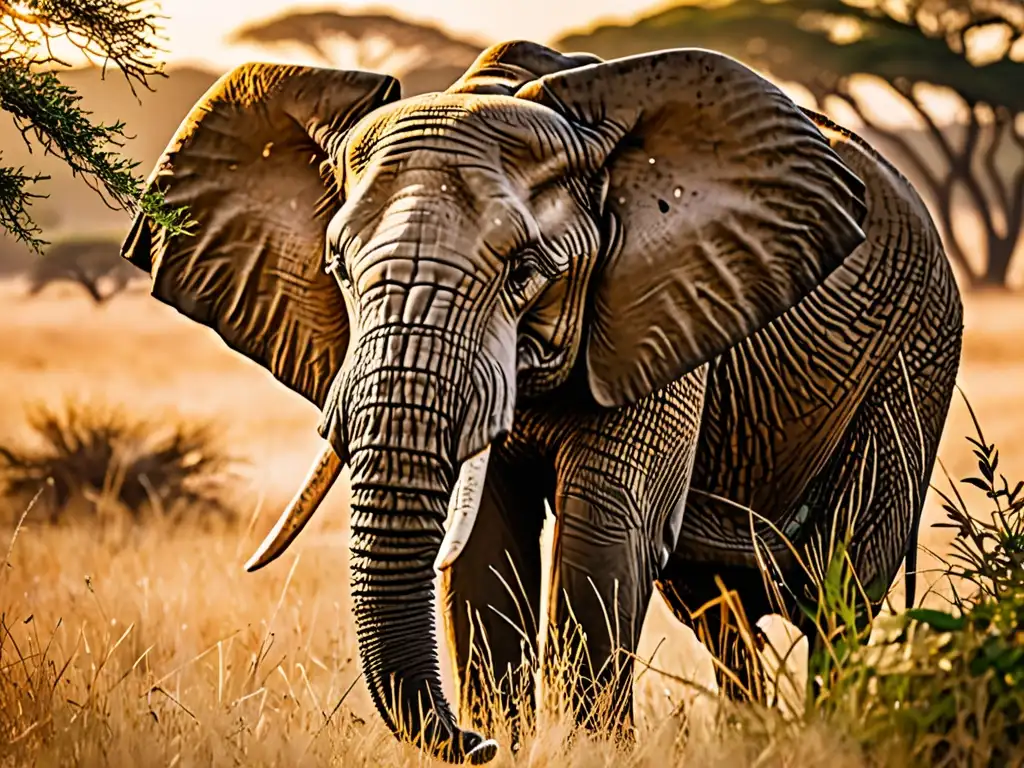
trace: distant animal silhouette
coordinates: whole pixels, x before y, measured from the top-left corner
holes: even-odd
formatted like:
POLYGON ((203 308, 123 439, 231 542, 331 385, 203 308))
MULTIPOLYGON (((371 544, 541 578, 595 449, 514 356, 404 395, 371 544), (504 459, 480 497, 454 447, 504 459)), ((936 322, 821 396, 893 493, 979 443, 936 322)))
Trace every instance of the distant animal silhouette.
POLYGON ((71 282, 81 286, 96 304, 102 304, 122 292, 139 276, 138 271, 120 257, 120 241, 110 238, 85 238, 65 240, 54 244, 33 262, 29 272, 29 295, 35 296, 51 284, 62 282, 71 282))

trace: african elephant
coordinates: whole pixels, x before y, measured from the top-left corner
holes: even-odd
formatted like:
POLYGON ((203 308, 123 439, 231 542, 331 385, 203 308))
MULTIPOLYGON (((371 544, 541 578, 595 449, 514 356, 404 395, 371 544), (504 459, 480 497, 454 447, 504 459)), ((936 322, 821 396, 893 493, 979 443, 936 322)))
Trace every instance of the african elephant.
MULTIPOLYGON (((529 683, 511 683, 535 637, 542 588, 539 536, 547 501, 557 517, 548 625, 563 628, 572 609, 589 653, 575 695, 584 722, 599 685, 629 682, 622 668, 603 665, 618 649, 633 650, 653 587, 658 583, 682 616, 718 565, 745 575, 753 560, 731 507, 752 506, 767 518, 811 531, 849 498, 866 509, 863 557, 883 583, 895 573, 915 526, 955 377, 960 329, 958 297, 932 223, 910 186, 860 140, 798 107, 776 87, 732 58, 699 49, 672 50, 610 61, 515 41, 489 48, 448 91, 401 100, 397 81, 382 74, 261 64, 238 67, 215 84, 181 125, 149 182, 172 205, 190 207, 191 234, 173 233, 140 214, 124 244, 124 256, 152 274, 152 294, 215 333, 322 409, 319 433, 327 443, 305 482, 247 568, 260 568, 281 554, 304 526, 346 463, 351 473, 351 587, 361 661, 371 696, 388 727, 449 761, 487 762, 497 744, 459 726, 441 690, 432 608, 435 567, 442 572, 445 615, 462 694, 483 685, 472 654, 485 653, 509 708, 533 695, 529 683), (509 616, 527 628, 522 635, 507 627, 509 616), (863 496, 865 470, 875 483, 863 496)), ((467 706, 469 718, 486 727, 487 711, 467 706)))

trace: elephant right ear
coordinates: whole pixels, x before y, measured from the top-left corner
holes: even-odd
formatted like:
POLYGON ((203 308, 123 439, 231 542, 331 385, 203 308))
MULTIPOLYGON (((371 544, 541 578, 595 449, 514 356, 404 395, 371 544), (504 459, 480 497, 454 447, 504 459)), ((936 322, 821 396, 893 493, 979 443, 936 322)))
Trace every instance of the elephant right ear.
POLYGON ((828 141, 790 99, 775 86, 733 58, 701 49, 676 49, 614 60, 548 75, 525 85, 516 95, 551 106, 579 129, 581 170, 589 174, 608 173, 608 190, 605 198, 606 250, 592 281, 587 363, 591 392, 601 405, 618 406, 633 402, 683 376, 763 328, 811 292, 864 241, 865 186, 831 148, 828 141))
POLYGON ((122 248, 122 257, 152 274, 152 295, 191 319, 215 330, 231 348, 265 367, 281 382, 322 408, 330 385, 346 354, 349 332, 345 301, 333 277, 325 273, 325 229, 343 201, 321 169, 348 131, 363 116, 401 96, 398 81, 388 76, 363 72, 254 63, 235 68, 214 84, 180 125, 149 180, 146 191, 159 190, 172 208, 187 207, 192 225, 188 233, 172 234, 144 214, 138 214, 122 248))

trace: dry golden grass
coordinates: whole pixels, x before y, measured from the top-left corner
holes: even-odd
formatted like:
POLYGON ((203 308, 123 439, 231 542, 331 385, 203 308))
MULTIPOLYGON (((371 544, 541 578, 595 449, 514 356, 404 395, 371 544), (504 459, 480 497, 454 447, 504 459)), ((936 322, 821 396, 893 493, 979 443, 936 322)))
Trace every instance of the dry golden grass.
MULTIPOLYGON (((81 766, 266 765, 412 765, 427 762, 415 749, 395 742, 376 716, 359 680, 345 586, 345 561, 329 548, 307 547, 302 554, 259 576, 248 576, 238 567, 253 541, 235 532, 209 533, 155 526, 112 533, 28 525, 18 535, 0 579, 3 619, 0 628, 0 755, 3 765, 81 766)), ((826 730, 810 727, 790 732, 779 718, 751 722, 749 732, 716 736, 696 718, 689 741, 680 740, 681 718, 668 716, 658 697, 665 680, 642 689, 638 705, 645 721, 640 749, 633 753, 581 737, 567 748, 569 729, 553 707, 543 714, 538 732, 516 759, 503 749, 496 765, 656 765, 696 760, 711 767, 748 764, 860 766, 855 750, 826 730)))
MULTIPOLYGON (((100 532, 39 526, 30 513, 0 572, 0 765, 404 765, 424 762, 418 752, 395 742, 380 723, 357 676, 344 541, 347 488, 340 483, 287 559, 252 576, 240 567, 305 472, 318 446, 316 410, 224 347, 216 337, 136 290, 99 309, 72 288, 53 287, 34 299, 23 298, 24 285, 0 282, 0 399, 0 439, 20 437, 28 402, 57 402, 68 395, 131 406, 141 417, 154 411, 218 418, 232 453, 248 460, 248 486, 238 503, 264 511, 248 530, 204 531, 163 526, 100 532)), ((630 755, 581 737, 566 751, 568 729, 555 712, 547 712, 538 736, 514 759, 503 748, 497 765, 657 765, 695 761, 708 765, 862 765, 860 756, 832 727, 812 724, 793 729, 774 716, 740 731, 714 733, 697 721, 687 742, 679 741, 680 720, 671 714, 693 689, 650 670, 637 681, 640 748, 630 755)), ((1024 477, 1024 409, 1019 408, 1017 332, 1024 324, 1024 303, 1019 298, 990 295, 968 300, 966 346, 960 379, 991 439, 1002 447, 1002 466, 1009 477, 1024 477)), ((664 671, 709 685, 710 661, 655 598, 649 610, 639 654, 664 671)), ((940 454, 954 478, 966 475, 974 464, 961 436, 970 432, 967 410, 956 400, 940 454)), ((926 527, 942 514, 932 498, 921 543, 941 553, 947 550, 948 533, 926 527)), ((900 764, 897 755, 875 755, 884 764, 900 764)), ((10 537, 0 538, 0 558, 10 537)))

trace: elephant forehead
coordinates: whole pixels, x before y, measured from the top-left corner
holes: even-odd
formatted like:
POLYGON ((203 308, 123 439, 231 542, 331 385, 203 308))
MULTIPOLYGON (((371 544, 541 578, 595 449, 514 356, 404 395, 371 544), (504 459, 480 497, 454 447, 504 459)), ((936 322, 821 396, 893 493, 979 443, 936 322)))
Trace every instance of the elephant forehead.
POLYGON ((480 257, 489 256, 499 261, 518 245, 538 239, 543 221, 560 217, 566 219, 571 206, 564 203, 567 193, 550 189, 539 201, 542 205, 531 205, 529 191, 499 171, 482 168, 438 168, 426 163, 411 161, 400 168, 387 168, 375 162, 351 188, 343 204, 328 227, 327 240, 336 251, 348 253, 358 262, 388 260, 396 257, 446 261, 470 258, 478 269, 480 257))
MULTIPOLYGON (((558 155, 564 142, 551 140, 564 133, 567 138, 572 129, 557 113, 542 105, 503 95, 462 93, 440 93, 422 95, 390 104, 371 113, 353 128, 345 145, 344 156, 337 159, 350 170, 359 172, 375 160, 387 158, 394 163, 411 154, 431 154, 437 165, 453 165, 461 157, 505 156, 525 151, 535 156, 539 153, 558 155)), ((432 162, 421 157, 420 162, 432 162)))
POLYGON ((469 93, 448 93, 443 92, 418 95, 381 106, 355 126, 357 131, 372 130, 386 132, 407 121, 422 121, 426 124, 455 126, 477 122, 481 124, 500 123, 509 126, 527 126, 539 119, 557 118, 557 114, 545 106, 506 95, 469 93))

